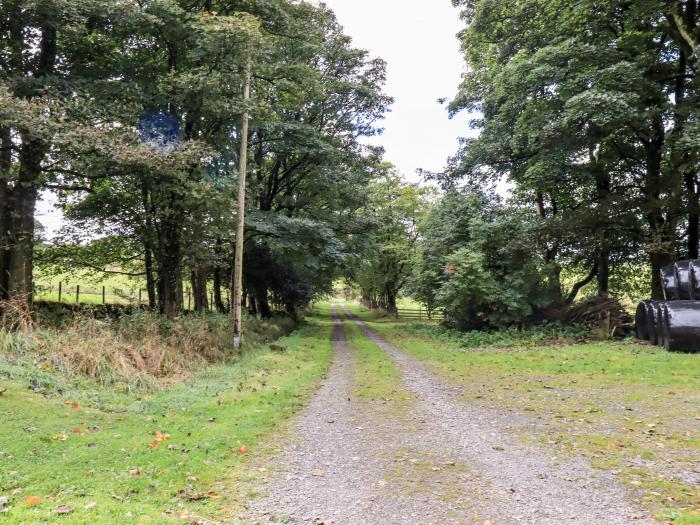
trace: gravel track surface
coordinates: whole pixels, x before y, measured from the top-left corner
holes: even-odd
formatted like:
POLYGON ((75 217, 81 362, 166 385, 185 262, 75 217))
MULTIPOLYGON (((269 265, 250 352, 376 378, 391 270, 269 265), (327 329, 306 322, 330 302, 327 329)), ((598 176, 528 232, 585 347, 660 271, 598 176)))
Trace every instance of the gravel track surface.
POLYGON ((359 325, 364 334, 389 355, 402 374, 406 390, 415 400, 403 403, 358 401, 353 396, 353 350, 345 342, 343 323, 334 307, 334 359, 328 378, 290 430, 292 439, 272 462, 278 469, 262 489, 266 497, 253 503, 245 523, 332 524, 479 524, 508 525, 512 524, 553 525, 649 525, 657 523, 637 506, 612 475, 591 468, 585 461, 553 456, 554 452, 522 443, 514 430, 529 425, 527 416, 474 407, 459 400, 459 389, 445 384, 412 358, 385 341, 346 310, 345 314, 359 325))

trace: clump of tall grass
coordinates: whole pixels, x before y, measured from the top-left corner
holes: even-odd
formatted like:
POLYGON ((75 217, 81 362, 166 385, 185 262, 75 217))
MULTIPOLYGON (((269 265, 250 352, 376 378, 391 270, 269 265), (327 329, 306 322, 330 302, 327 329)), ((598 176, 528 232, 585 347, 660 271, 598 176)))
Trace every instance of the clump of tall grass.
MULTIPOLYGON (((116 386, 122 389, 148 389, 187 378, 197 369, 208 364, 223 362, 236 357, 232 343, 232 330, 229 317, 224 315, 189 315, 170 320, 146 311, 139 311, 117 319, 98 320, 87 314, 77 314, 71 322, 58 327, 43 326, 39 323, 12 329, 0 329, 0 352, 5 358, 24 367, 37 369, 44 373, 58 373, 71 378, 92 380, 104 386, 116 386)), ((294 329, 295 324, 290 318, 280 317, 268 321, 249 318, 245 320, 246 331, 241 352, 285 335, 294 329)))

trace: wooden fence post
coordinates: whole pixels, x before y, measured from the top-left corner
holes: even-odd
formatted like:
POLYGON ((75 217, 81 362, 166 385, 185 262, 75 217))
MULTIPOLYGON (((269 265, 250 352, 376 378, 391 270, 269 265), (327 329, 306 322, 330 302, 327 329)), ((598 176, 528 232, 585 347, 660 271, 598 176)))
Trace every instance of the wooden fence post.
POLYGON ((60 304, 62 297, 62 281, 59 281, 58 288, 58 301, 60 304))
POLYGON ((79 304, 80 288, 80 284, 76 285, 76 304, 79 304))

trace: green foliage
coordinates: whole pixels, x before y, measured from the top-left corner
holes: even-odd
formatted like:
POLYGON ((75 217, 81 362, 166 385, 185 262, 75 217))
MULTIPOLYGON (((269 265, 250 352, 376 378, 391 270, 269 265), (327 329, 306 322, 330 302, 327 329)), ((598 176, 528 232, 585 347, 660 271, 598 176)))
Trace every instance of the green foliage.
MULTIPOLYGON (((224 310, 220 292, 231 271, 241 116, 246 109, 251 115, 246 249, 265 258, 246 257, 245 284, 253 309, 269 317, 271 300, 293 311, 328 289, 352 249, 347 227, 355 210, 362 205, 361 194, 380 155, 380 149, 364 146, 360 138, 378 133, 377 125, 392 100, 383 93, 385 63, 354 47, 328 8, 307 3, 276 0, 261 2, 187 2, 180 0, 150 0, 139 4, 92 0, 84 2, 25 2, 9 0, 0 20, 0 65, 4 73, 0 85, 0 152, 25 151, 0 158, 0 276, 13 282, 0 282, 0 299, 14 297, 22 287, 31 290, 31 274, 19 270, 32 267, 33 212, 40 190, 56 191, 68 222, 55 246, 37 246, 37 261, 45 272, 61 273, 78 269, 144 276, 151 306, 173 318, 182 308, 182 281, 191 278, 195 291, 213 280, 218 310, 224 310), (241 87, 247 63, 253 66, 252 100, 244 104, 241 87), (151 123, 165 119, 171 129, 150 131, 151 123)), ((208 309, 202 294, 195 294, 198 312, 208 309)))
POLYGON ((699 151, 689 137, 695 128, 699 90, 696 47, 700 17, 696 0, 646 0, 633 3, 615 0, 570 2, 561 0, 498 2, 491 0, 457 0, 467 25, 461 36, 468 69, 451 111, 474 111, 473 126, 481 132, 478 138, 465 140, 447 175, 479 184, 494 183, 506 178, 513 184, 514 202, 536 211, 541 234, 534 239, 547 259, 559 268, 574 267, 598 277, 598 291, 602 296, 610 291, 626 291, 615 285, 624 279, 625 268, 641 265, 643 255, 651 261, 652 294, 657 298, 661 292, 659 267, 678 257, 698 257, 698 175, 699 151))
POLYGON ((407 184, 389 165, 383 165, 379 167, 380 173, 369 188, 370 196, 366 207, 360 212, 372 230, 370 235, 363 236, 364 246, 358 246, 360 259, 351 275, 352 280, 359 286, 363 300, 369 307, 382 308, 394 313, 399 294, 410 278, 418 233, 417 225, 428 209, 433 192, 428 188, 422 188, 415 184, 407 184))
POLYGON ((414 296, 431 309, 444 308, 449 323, 462 329, 503 328, 515 323, 524 323, 540 311, 556 302, 558 290, 547 282, 552 276, 551 269, 543 259, 533 242, 535 226, 530 215, 522 210, 502 204, 478 193, 462 193, 451 189, 431 211, 420 227, 420 254, 415 270, 415 277, 410 288, 414 296))

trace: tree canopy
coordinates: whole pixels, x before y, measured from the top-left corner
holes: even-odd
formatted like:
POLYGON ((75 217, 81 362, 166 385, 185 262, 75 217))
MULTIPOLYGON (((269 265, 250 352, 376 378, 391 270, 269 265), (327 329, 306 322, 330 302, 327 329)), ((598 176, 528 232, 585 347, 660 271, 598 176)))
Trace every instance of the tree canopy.
POLYGON ((247 109, 252 115, 250 139, 249 216, 247 222, 245 287, 250 309, 269 316, 271 299, 291 311, 328 289, 348 257, 353 212, 363 205, 359 189, 368 184, 382 151, 362 144, 361 138, 381 132, 378 124, 392 100, 383 93, 385 63, 354 47, 328 8, 285 0, 238 2, 162 0, 115 2, 95 0, 84 2, 3 0, 0 39, 0 134, 2 157, 0 164, 0 299, 19 298, 31 304, 35 205, 42 191, 57 191, 67 222, 59 244, 36 253, 41 264, 58 268, 86 268, 145 276, 150 304, 168 316, 178 315, 183 303, 183 280, 191 280, 197 310, 207 310, 207 281, 213 278, 216 308, 225 309, 221 289, 228 286, 233 250, 240 115, 247 109), (247 108, 241 90, 246 61, 253 62, 253 99, 247 108))

